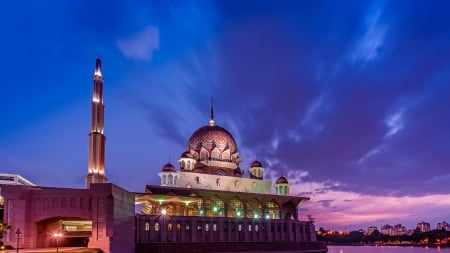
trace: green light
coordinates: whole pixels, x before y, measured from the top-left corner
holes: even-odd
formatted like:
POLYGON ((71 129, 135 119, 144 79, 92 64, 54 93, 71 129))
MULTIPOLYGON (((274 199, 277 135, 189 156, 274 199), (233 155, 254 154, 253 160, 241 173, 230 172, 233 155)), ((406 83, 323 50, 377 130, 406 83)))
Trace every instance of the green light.
POLYGON ((258 218, 258 215, 256 214, 255 213, 254 218, 258 218))
POLYGON ((237 216, 240 216, 241 215, 239 210, 238 212, 237 210, 237 216))
POLYGON ((215 211, 216 213, 218 209, 215 205, 213 208, 214 213, 215 211))

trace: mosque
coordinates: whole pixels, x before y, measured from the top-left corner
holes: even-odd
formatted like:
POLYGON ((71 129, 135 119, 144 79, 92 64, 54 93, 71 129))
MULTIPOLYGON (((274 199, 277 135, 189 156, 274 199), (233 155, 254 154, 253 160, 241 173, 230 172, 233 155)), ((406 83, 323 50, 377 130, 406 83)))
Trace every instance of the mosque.
POLYGON ((236 141, 230 133, 215 122, 212 103, 209 122, 195 131, 189 139, 185 150, 177 161, 178 168, 170 163, 165 164, 159 173, 160 185, 146 185, 143 192, 130 192, 108 181, 105 166, 105 152, 103 82, 101 60, 97 57, 94 78, 93 96, 91 106, 91 130, 89 134, 89 153, 88 172, 85 178, 86 189, 44 187, 31 184, 8 184, 0 185, 4 206, 4 223, 11 225, 11 231, 3 236, 4 244, 16 245, 20 248, 54 247, 59 239, 60 246, 86 246, 90 248, 100 248, 104 252, 240 252, 244 251, 303 252, 327 252, 326 244, 316 241, 315 228, 313 222, 299 220, 299 207, 310 198, 289 195, 289 181, 284 177, 279 177, 273 186, 271 181, 264 179, 265 168, 260 161, 255 160, 248 169, 248 178, 244 176, 244 170, 239 166, 241 162, 236 141), (140 213, 134 212, 137 205, 141 207, 140 213))

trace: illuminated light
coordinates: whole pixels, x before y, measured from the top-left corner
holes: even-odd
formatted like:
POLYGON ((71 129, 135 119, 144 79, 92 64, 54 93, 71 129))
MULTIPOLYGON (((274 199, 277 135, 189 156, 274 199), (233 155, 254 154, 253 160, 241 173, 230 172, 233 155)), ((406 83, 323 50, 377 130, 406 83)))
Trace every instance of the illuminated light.
POLYGON ((94 97, 93 100, 93 102, 98 103, 100 102, 99 98, 94 97))
POLYGON ((215 211, 216 213, 218 209, 215 205, 213 208, 214 213, 215 211))
POLYGON ((241 215, 240 211, 237 211, 237 216, 240 216, 241 215))
POLYGON ((162 215, 166 215, 167 214, 167 210, 166 209, 162 209, 161 212, 162 215))
POLYGON ((203 210, 200 210, 200 215, 203 215, 203 210))
POLYGON ((255 213, 254 218, 258 218, 258 215, 256 214, 255 213))
POLYGON ((97 69, 94 74, 96 76, 97 76, 101 77, 102 75, 100 70, 98 69, 97 69))
POLYGON ((163 202, 163 201, 161 198, 159 201, 158 199, 160 206, 163 202))
POLYGON ((268 213, 265 218, 268 219, 270 219, 270 217, 268 213))

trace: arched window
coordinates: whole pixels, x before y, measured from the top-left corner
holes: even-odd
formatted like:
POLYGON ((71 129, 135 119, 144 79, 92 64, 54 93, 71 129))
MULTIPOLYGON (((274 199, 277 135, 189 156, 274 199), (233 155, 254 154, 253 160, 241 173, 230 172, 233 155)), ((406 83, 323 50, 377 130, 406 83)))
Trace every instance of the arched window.
POLYGON ((189 161, 187 161, 187 164, 186 169, 189 169, 190 171, 191 167, 191 162, 189 161))
POLYGON ((159 232, 160 228, 160 226, 158 222, 157 221, 154 225, 154 230, 155 232, 159 232))
POLYGON ((166 175, 163 175, 162 178, 162 183, 163 185, 166 184, 166 175))
POLYGON ((207 222, 205 225, 205 231, 207 231, 208 233, 209 229, 209 225, 207 222))
POLYGON ((252 231, 252 227, 250 223, 248 226, 248 231, 251 232, 252 231))
POLYGON ((225 150, 222 154, 222 160, 226 162, 230 162, 231 161, 230 158, 230 150, 228 149, 229 150, 225 150))
POLYGON ((200 160, 204 161, 208 160, 208 152, 206 150, 202 150, 200 154, 200 160))
POLYGON ((174 185, 177 185, 177 176, 175 176, 174 179, 174 185))
POLYGON ((145 231, 149 231, 150 230, 150 226, 149 222, 146 222, 145 225, 145 231))
POLYGON ((259 231, 259 227, 256 223, 255 228, 255 232, 258 232, 259 231))
POLYGON ((174 176, 170 175, 168 177, 168 184, 171 185, 173 184, 173 177, 174 176))
POLYGON ((168 223, 168 231, 172 231, 173 230, 173 226, 172 223, 168 223))
POLYGON ((219 153, 220 152, 216 149, 214 149, 211 154, 211 159, 214 160, 220 160, 219 153))

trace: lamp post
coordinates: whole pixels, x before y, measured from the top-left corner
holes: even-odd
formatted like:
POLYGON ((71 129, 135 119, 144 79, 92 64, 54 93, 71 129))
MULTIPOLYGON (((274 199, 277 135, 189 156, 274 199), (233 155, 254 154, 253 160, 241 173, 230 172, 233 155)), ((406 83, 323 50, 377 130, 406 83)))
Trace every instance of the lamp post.
POLYGON ((55 237, 56 243, 56 252, 59 252, 59 248, 58 241, 60 236, 61 238, 62 234, 59 232, 55 233, 52 235, 55 237))
POLYGON ((18 227, 15 233, 15 234, 17 237, 17 243, 16 252, 18 253, 19 251, 19 240, 21 233, 20 229, 18 227))

